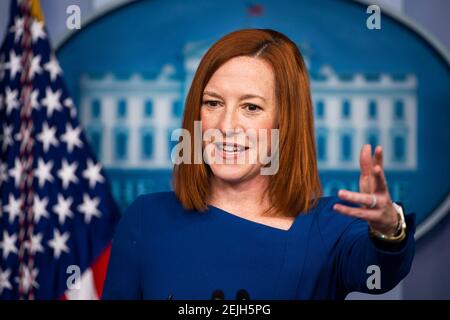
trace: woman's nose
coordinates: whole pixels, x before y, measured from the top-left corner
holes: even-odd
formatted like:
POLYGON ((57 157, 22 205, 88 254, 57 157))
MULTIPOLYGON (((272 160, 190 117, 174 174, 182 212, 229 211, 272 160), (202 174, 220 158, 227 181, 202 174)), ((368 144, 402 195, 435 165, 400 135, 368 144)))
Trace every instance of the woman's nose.
POLYGON ((238 115, 236 111, 235 110, 230 108, 231 109, 226 109, 220 117, 218 127, 224 135, 233 133, 234 132, 238 130, 240 126, 239 125, 238 115))

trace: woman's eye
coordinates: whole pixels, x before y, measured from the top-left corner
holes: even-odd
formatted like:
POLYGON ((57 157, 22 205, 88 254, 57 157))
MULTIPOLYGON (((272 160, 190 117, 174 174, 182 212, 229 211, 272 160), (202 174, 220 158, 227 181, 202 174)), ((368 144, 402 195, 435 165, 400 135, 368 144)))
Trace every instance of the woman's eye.
POLYGON ((245 107, 246 110, 252 112, 256 112, 261 110, 263 109, 258 106, 253 104, 247 104, 245 107))
POLYGON ((203 101, 203 105, 205 105, 211 107, 215 107, 219 106, 219 101, 215 101, 209 100, 207 101, 203 101))

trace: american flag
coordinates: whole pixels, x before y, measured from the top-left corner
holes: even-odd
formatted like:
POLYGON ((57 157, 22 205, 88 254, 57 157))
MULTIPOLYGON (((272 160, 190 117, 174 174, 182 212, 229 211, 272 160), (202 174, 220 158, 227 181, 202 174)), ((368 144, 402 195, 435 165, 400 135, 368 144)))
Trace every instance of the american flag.
POLYGON ((51 48, 38 1, 32 0, 11 1, 10 10, 10 20, 0 52, 0 299, 94 299, 100 297, 109 254, 110 243, 119 215, 117 207, 113 199, 101 165, 97 162, 87 142, 77 119, 77 112, 72 100, 69 96, 62 78, 62 70, 51 48))

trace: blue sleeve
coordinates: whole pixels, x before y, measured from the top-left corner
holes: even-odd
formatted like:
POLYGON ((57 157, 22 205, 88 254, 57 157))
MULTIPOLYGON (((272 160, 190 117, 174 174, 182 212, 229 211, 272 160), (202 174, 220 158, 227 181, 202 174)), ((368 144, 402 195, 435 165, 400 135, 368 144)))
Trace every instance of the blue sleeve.
POLYGON ((139 258, 140 254, 139 249, 141 241, 141 222, 142 218, 141 209, 142 196, 140 196, 127 208, 120 221, 117 229, 112 241, 112 249, 109 262, 107 274, 104 286, 102 299, 106 300, 125 299, 141 299, 140 275, 139 258))
POLYGON ((409 214, 405 216, 407 227, 407 236, 400 244, 394 245, 381 243, 376 241, 369 236, 368 225, 366 221, 358 219, 349 224, 341 236, 337 246, 337 253, 338 282, 342 290, 347 293, 355 291, 373 294, 380 294, 388 291, 392 289, 409 273, 414 255, 415 247, 414 233, 415 231, 415 214, 409 214), (374 278, 378 273, 380 278, 374 278), (368 281, 370 285, 369 289, 368 281))

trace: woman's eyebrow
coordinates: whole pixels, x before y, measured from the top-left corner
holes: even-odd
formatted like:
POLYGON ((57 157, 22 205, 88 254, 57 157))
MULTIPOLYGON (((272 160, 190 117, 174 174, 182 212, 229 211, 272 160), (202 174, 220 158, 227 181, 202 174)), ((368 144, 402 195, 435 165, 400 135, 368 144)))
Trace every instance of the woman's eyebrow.
POLYGON ((243 100, 253 98, 258 98, 264 101, 266 101, 265 98, 259 95, 253 94, 246 94, 242 96, 241 96, 240 100, 243 100))
POLYGON ((203 92, 204 96, 206 94, 210 96, 216 97, 221 99, 224 100, 222 96, 220 94, 213 92, 209 91, 205 91, 203 92))
MULTIPOLYGON (((264 101, 266 101, 265 98, 259 95, 253 94, 245 94, 240 97, 240 100, 243 100, 253 98, 258 98, 264 101)), ((224 100, 222 96, 219 94, 214 92, 208 91, 204 91, 203 95, 204 94, 208 94, 207 95, 219 98, 223 100, 224 100)))

